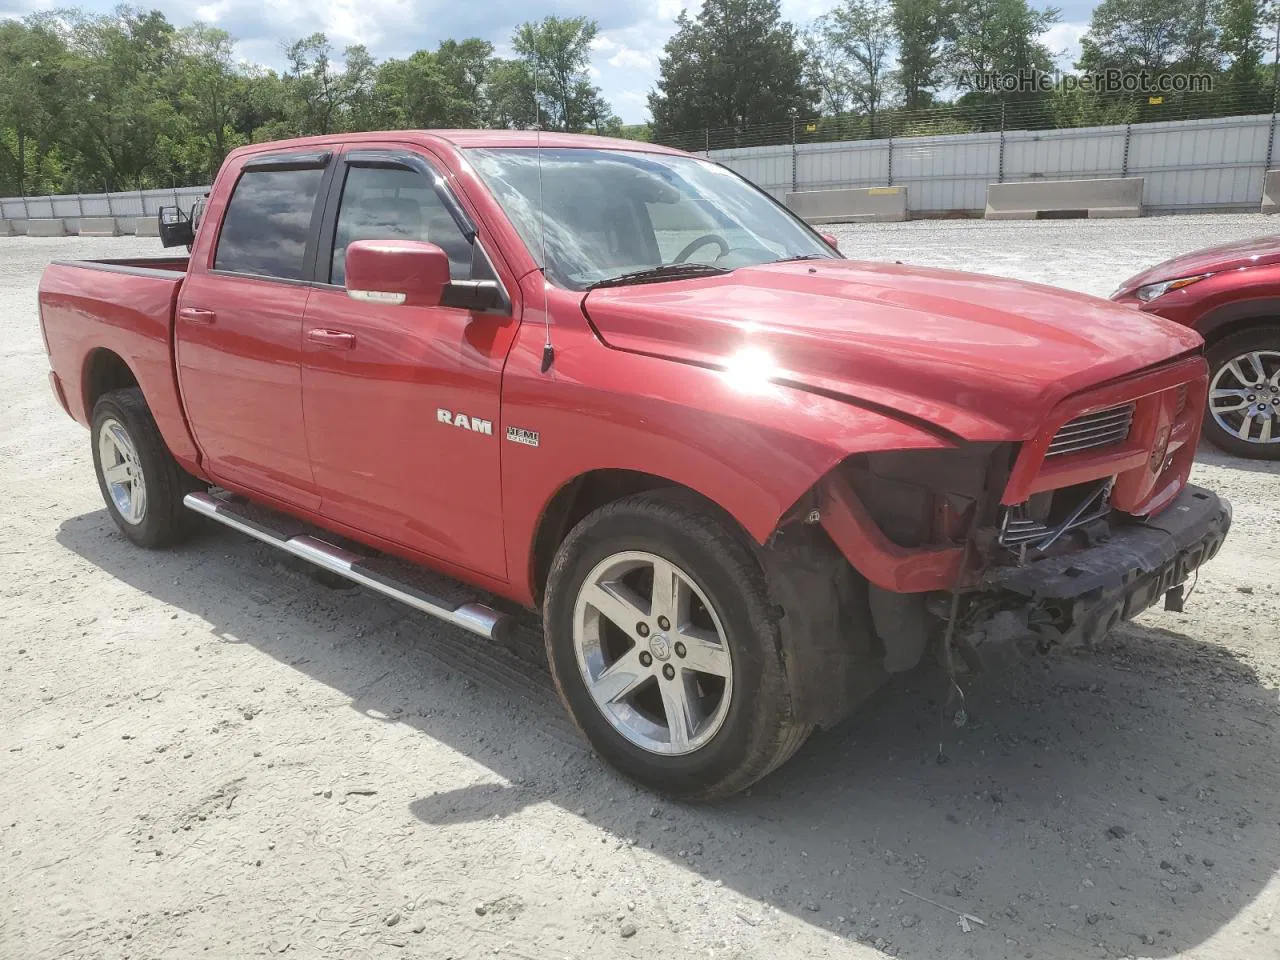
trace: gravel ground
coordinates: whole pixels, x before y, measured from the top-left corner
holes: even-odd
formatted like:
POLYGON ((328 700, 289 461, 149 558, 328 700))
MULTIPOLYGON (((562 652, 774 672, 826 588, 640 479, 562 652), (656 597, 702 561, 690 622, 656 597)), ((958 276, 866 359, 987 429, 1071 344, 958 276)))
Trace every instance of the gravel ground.
MULTIPOLYGON (((682 808, 632 787, 595 761, 568 727, 529 635, 504 648, 485 644, 362 591, 329 589, 246 537, 217 530, 166 554, 134 550, 115 532, 97 495, 86 434, 52 403, 34 309, 38 275, 49 259, 159 253, 156 241, 0 239, 0 491, 0 955, 6 958, 211 956, 388 957, 919 957, 923 958, 1280 957, 1280 616, 1280 470, 1203 451, 1195 478, 1233 500, 1237 525, 1222 553, 1203 573, 1185 615, 1153 611, 1118 630, 1103 653, 1037 660, 969 687, 967 728, 939 723, 940 677, 925 672, 884 691, 839 729, 820 735, 754 792, 714 808, 682 808), (962 932, 955 911, 982 919, 962 932)), ((939 222, 836 228, 847 253, 991 271, 1105 294, 1132 271, 1187 248, 1267 232, 1274 222, 1253 215, 1126 221, 1022 223, 939 222)))

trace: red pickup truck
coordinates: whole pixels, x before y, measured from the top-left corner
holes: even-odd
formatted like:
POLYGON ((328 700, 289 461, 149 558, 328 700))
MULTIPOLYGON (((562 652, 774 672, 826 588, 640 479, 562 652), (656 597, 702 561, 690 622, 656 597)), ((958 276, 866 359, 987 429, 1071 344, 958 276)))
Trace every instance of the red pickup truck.
POLYGON ((742 789, 783 763, 816 727, 832 724, 885 680, 933 653, 949 670, 978 668, 1011 653, 1098 642, 1113 625, 1162 599, 1177 609, 1185 579, 1220 548, 1231 518, 1225 501, 1187 483, 1205 406, 1206 370, 1200 336, 1178 325, 1080 294, 989 277, 850 261, 766 194, 717 164, 654 145, 500 130, 347 135, 244 147, 221 168, 187 259, 54 263, 43 276, 39 303, 57 401, 90 431, 94 463, 108 509, 126 538, 145 548, 175 543, 203 515, 486 638, 506 629, 520 606, 541 608, 550 670, 567 709, 597 751, 631 778, 682 798, 710 799, 742 789))

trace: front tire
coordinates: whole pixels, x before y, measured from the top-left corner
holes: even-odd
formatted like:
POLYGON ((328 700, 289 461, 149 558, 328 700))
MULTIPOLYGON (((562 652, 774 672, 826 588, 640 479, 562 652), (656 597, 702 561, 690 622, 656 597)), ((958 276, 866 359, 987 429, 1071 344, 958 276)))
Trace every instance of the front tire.
POLYGON ((600 508, 581 521, 560 546, 550 570, 544 612, 546 646, 554 680, 567 710, 597 752, 622 773, 647 787, 687 800, 711 801, 745 789, 791 757, 812 729, 794 721, 774 610, 758 563, 728 517, 683 490, 663 490, 632 496, 600 508))
POLYGON ((1280 459, 1280 327, 1270 326, 1243 331, 1226 337, 1211 346, 1205 354, 1210 370, 1209 399, 1204 422, 1204 436, 1224 452, 1247 458, 1271 460, 1280 459))
POLYGON ((93 460, 101 492, 109 512, 123 535, 136 545, 152 549, 169 546, 189 537, 198 518, 183 506, 183 496, 199 486, 197 481, 180 468, 166 447, 140 389, 129 388, 107 392, 95 403, 91 424, 93 460))

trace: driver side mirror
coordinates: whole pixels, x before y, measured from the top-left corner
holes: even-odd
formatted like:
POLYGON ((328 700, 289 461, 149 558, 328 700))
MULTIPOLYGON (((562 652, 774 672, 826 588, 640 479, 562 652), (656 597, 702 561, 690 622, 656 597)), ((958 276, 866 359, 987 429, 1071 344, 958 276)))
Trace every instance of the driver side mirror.
POLYGON ((451 281, 449 257, 442 248, 429 242, 406 240, 358 240, 347 246, 345 261, 345 290, 351 299, 380 304, 425 307, 445 306, 480 311, 492 309, 503 303, 498 283, 491 281, 451 281))
POLYGON ((838 238, 832 234, 823 233, 819 235, 825 243, 834 250, 839 251, 838 238))

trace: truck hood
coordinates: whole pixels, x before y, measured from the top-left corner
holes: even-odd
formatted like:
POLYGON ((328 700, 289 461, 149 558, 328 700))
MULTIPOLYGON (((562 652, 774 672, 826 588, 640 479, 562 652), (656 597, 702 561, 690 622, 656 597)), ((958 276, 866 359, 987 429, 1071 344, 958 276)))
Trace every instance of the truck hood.
POLYGON ((1126 280, 1114 296, 1121 296, 1145 285, 1178 278, 1280 262, 1280 236, 1265 236, 1194 251, 1162 262, 1126 280))
POLYGON ((970 440, 1029 439, 1054 405, 1068 395, 1199 349, 1200 337, 1184 327, 1104 300, 1046 286, 966 273, 841 260, 765 264, 714 277, 598 289, 587 294, 582 306, 602 340, 611 348, 734 370, 900 412, 970 440))

